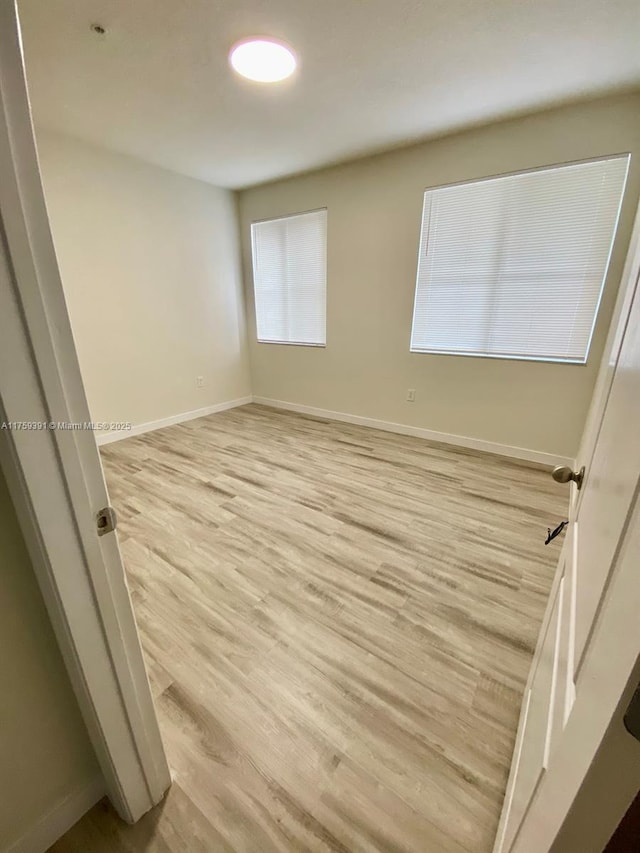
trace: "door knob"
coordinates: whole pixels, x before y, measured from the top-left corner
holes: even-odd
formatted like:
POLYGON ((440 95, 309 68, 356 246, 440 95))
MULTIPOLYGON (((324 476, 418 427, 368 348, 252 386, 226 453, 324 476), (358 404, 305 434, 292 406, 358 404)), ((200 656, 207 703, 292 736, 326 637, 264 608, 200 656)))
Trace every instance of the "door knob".
POLYGON ((556 466, 552 471, 552 476, 555 481, 561 483, 567 483, 572 481, 576 483, 578 490, 581 488, 583 482, 585 471, 584 465, 577 474, 568 466, 556 466))

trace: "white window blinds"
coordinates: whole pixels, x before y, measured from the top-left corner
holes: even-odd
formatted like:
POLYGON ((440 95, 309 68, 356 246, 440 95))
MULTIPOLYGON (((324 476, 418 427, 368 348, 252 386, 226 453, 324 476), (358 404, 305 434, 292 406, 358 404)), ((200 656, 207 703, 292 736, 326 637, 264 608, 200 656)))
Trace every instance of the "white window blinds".
POLYGON ((256 321, 258 341, 310 345, 324 345, 326 341, 326 250, 327 210, 324 209, 251 224, 256 321))
POLYGON ((411 343, 411 351, 585 363, 606 273, 630 158, 626 155, 433 189, 425 192, 411 343))

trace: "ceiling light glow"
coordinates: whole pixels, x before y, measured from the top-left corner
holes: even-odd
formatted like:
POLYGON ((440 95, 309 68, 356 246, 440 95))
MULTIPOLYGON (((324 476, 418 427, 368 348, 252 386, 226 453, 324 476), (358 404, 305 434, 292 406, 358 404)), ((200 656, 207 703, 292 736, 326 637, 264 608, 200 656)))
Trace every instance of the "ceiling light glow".
POLYGON ((246 39, 234 45, 230 52, 229 59, 231 65, 238 74, 256 82, 277 82, 285 79, 293 73, 297 65, 297 61, 294 53, 286 44, 272 39, 260 37, 256 38, 246 39))

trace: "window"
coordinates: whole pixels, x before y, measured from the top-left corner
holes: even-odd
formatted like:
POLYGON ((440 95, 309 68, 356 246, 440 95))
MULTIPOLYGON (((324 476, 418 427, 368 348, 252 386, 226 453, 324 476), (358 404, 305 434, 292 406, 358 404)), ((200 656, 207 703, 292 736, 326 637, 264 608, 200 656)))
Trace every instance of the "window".
POLYGON ((323 346, 326 342, 326 246, 327 210, 324 209, 255 223, 251 227, 255 304, 258 341, 263 342, 323 346))
POLYGON ((625 155, 437 188, 425 191, 411 342, 411 351, 420 352, 585 363, 607 269, 630 158, 625 155))

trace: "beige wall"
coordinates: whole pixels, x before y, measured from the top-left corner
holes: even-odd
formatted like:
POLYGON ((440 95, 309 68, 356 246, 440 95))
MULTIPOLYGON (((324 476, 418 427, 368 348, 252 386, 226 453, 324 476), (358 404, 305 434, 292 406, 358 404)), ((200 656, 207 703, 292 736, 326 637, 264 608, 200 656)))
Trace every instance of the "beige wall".
POLYGON ((25 546, 3 476, 0 469, 0 777, 3 783, 0 799, 0 850, 5 851, 63 801, 91 784, 100 773, 64 667, 25 546))
POLYGON ((46 198, 72 326, 92 418, 101 421, 125 420, 140 424, 238 398, 251 393, 245 334, 235 202, 231 192, 47 131, 38 131, 37 138, 46 198), (196 387, 197 376, 204 376, 204 388, 196 387))
POLYGON ((260 396, 566 456, 575 455, 589 404, 638 199, 640 183, 640 95, 629 95, 568 107, 494 125, 240 192, 241 232, 248 311, 253 393, 260 396), (632 164, 619 231, 588 365, 582 366, 409 353, 409 346, 423 191, 428 186, 622 151, 632 151, 632 164), (328 289, 326 349, 256 343, 251 277, 250 221, 327 206, 328 210, 328 289), (405 402, 407 388, 416 388, 416 402, 405 402))

